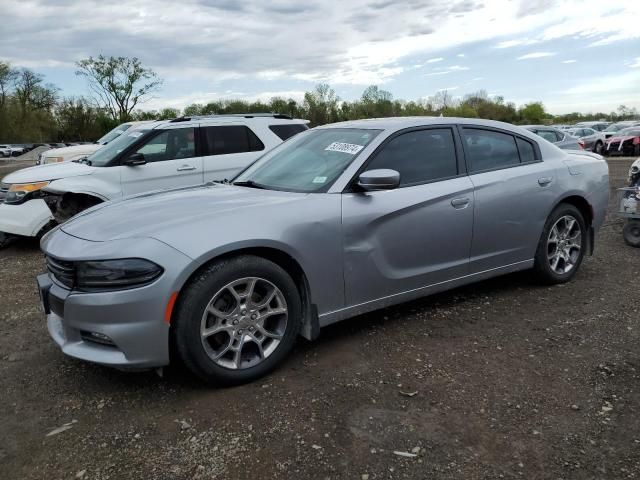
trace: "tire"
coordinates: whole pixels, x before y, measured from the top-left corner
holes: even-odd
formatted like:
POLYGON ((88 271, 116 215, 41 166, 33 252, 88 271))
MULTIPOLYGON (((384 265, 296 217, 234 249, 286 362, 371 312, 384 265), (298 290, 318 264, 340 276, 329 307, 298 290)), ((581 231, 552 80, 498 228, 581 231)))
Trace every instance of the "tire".
POLYGON ((250 382, 265 375, 274 369, 292 350, 300 330, 303 318, 300 294, 293 280, 284 269, 272 262, 261 257, 245 255, 213 263, 192 279, 183 290, 177 302, 172 321, 172 333, 175 352, 189 370, 208 383, 215 385, 235 385, 250 382), (253 291, 252 301, 239 297, 253 291), (212 331, 216 329, 220 331, 205 338, 207 330, 212 331), (278 313, 284 308, 286 313, 278 313))
POLYGON ((16 237, 15 236, 4 232, 0 232, 0 249, 2 249, 6 247, 16 239, 16 237))
POLYGON ((547 284, 558 284, 568 282, 574 277, 580 266, 584 257, 585 250, 588 246, 588 235, 584 218, 580 211, 573 205, 562 203, 555 208, 546 221, 536 252, 534 264, 534 270, 541 281, 547 284), (570 225, 566 220, 574 220, 567 234, 566 229, 570 225))
POLYGON ((597 141, 594 146, 593 152, 598 154, 602 155, 604 145, 603 144, 601 141, 597 141))
POLYGON ((623 229, 623 237, 626 244, 633 247, 640 247, 640 220, 634 220, 627 221, 623 229))

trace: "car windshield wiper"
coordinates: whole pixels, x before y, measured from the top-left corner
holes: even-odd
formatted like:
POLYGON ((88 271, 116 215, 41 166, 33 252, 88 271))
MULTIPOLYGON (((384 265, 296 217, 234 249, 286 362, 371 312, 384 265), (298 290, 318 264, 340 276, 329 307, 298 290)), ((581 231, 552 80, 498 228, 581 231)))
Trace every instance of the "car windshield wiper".
POLYGON ((265 186, 255 182, 252 180, 248 180, 246 181, 241 181, 233 182, 232 184, 236 186, 242 186, 251 188, 262 189, 269 189, 265 186))

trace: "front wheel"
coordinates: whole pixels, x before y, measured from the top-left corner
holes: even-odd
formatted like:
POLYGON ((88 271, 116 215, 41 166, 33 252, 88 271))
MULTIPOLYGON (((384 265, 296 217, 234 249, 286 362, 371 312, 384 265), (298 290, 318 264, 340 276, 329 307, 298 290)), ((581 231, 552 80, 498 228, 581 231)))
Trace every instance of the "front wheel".
POLYGON ((598 154, 602 154, 603 150, 603 144, 601 141, 597 141, 594 147, 594 152, 598 154))
POLYGON ((180 358, 191 371, 209 383, 223 385, 241 384, 257 379, 274 369, 287 355, 293 347, 301 326, 302 310, 300 295, 295 284, 287 272, 273 262, 260 257, 247 255, 220 261, 209 266, 185 287, 178 301, 173 321, 175 347, 180 358))
POLYGON ((568 282, 574 277, 581 264, 587 244, 587 234, 585 222, 582 214, 575 206, 568 204, 561 204, 551 213, 546 222, 538 246, 535 258, 534 269, 542 281, 549 284, 555 284, 568 282))
POLYGON ((640 220, 633 219, 628 222, 624 227, 623 232, 623 236, 625 243, 631 246, 636 247, 640 247, 640 220))

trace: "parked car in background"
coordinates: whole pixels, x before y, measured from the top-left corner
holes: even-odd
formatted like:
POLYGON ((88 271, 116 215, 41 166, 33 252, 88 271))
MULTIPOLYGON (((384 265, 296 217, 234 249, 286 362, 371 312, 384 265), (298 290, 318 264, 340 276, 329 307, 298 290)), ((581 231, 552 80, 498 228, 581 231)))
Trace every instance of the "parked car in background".
POLYGON ((612 122, 600 121, 585 121, 581 122, 575 123, 575 127, 580 128, 590 128, 596 131, 600 132, 606 130, 607 127, 612 124, 612 122))
POLYGON ((10 144, 8 146, 10 150, 10 156, 15 157, 19 156, 26 152, 26 148, 22 146, 17 144, 10 144))
POLYGON ((22 169, 6 176, 0 185, 0 225, 0 246, 12 236, 37 236, 57 223, 62 223, 81 211, 104 201, 154 190, 194 185, 231 178, 267 151, 278 145, 293 134, 308 129, 306 120, 294 120, 284 115, 248 114, 236 115, 184 118, 143 124, 132 127, 83 160, 45 165, 22 169))
POLYGON ((134 126, 146 124, 151 122, 145 121, 129 122, 119 125, 99 139, 94 143, 85 144, 70 146, 66 144, 51 144, 56 146, 51 149, 41 153, 35 164, 42 165, 54 163, 60 163, 77 160, 84 158, 98 150, 102 147, 118 137, 123 133, 134 126))
POLYGON ((587 127, 577 127, 572 129, 568 129, 566 132, 584 142, 584 149, 592 151, 599 154, 602 154, 605 142, 605 137, 603 133, 587 127))
POLYGON ((624 156, 640 156, 640 125, 635 127, 630 127, 619 130, 616 134, 608 139, 603 153, 608 156, 615 156, 619 155, 624 156))
POLYGON ((636 126, 640 125, 640 121, 622 121, 624 122, 619 122, 609 125, 603 132, 605 139, 609 139, 610 137, 614 136, 621 130, 629 127, 636 126))
POLYGON ((577 138, 571 135, 566 131, 562 131, 552 127, 541 125, 525 125, 524 128, 534 133, 562 149, 577 150, 584 149, 584 142, 577 138))
POLYGON ((260 158, 231 182, 145 195, 97 206, 47 234, 41 243, 50 273, 37 277, 50 334, 66 355, 119 368, 150 368, 168 365, 171 352, 205 382, 235 384, 254 380, 276 367, 291 350, 299 334, 313 340, 321 328, 350 317, 509 272, 530 269, 545 283, 557 284, 571 280, 594 245, 595 233, 603 223, 609 200, 608 166, 599 154, 561 151, 525 129, 504 123, 477 119, 441 118, 388 118, 329 124, 300 134, 260 158))
POLYGON ((11 155, 11 148, 9 145, 5 144, 0 144, 0 157, 10 157, 11 155))

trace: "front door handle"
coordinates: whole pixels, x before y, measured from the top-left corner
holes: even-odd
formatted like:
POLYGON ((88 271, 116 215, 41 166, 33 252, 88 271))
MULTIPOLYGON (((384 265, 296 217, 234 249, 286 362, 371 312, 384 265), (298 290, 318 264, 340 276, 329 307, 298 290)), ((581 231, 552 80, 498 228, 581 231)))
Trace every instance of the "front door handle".
POLYGON ((553 177, 542 177, 538 179, 538 184, 541 186, 545 186, 549 184, 553 181, 553 177))
POLYGON ((184 165, 178 168, 177 167, 177 171, 187 171, 196 170, 196 166, 184 165))
POLYGON ((464 208, 468 205, 470 201, 469 198, 457 198, 451 200, 451 205, 455 208, 459 209, 464 208))

